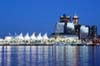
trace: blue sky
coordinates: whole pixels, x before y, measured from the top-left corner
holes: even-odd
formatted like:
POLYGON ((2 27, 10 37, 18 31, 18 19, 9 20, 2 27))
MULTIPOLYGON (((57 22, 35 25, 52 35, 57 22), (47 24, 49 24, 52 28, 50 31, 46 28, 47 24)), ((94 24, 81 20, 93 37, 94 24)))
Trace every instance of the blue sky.
POLYGON ((5 35, 9 33, 9 32, 13 34, 16 32, 18 33, 23 32, 24 34, 28 32, 32 33, 33 32, 39 33, 40 32, 44 33, 47 32, 50 34, 50 33, 54 32, 54 28, 56 23, 59 19, 59 16, 63 14, 64 13, 66 13, 68 15, 73 16, 75 12, 79 17, 79 20, 80 24, 95 25, 97 25, 99 34, 100 34, 100 25, 99 27, 100 23, 100 3, 99 5, 100 1, 98 0, 0 0, 0 35, 5 35))

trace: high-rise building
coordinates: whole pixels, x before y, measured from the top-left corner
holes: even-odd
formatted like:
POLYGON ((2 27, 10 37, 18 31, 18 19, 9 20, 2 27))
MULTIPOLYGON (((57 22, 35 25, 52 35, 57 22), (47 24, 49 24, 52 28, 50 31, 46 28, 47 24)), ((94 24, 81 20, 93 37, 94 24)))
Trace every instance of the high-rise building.
POLYGON ((67 23, 66 28, 66 34, 75 34, 75 28, 74 24, 70 22, 71 23, 67 23))
POLYGON ((60 23, 64 23, 64 34, 68 33, 67 32, 67 28, 66 30, 67 23, 71 22, 70 19, 71 21, 70 16, 66 16, 66 14, 62 14, 64 15, 60 17, 60 23))
POLYGON ((93 39, 97 37, 97 26, 93 25, 91 28, 91 38, 93 39))
POLYGON ((89 31, 88 32, 88 37, 86 38, 91 39, 91 29, 89 25, 86 25, 86 28, 87 26, 89 31))
POLYGON ((66 23, 70 22, 70 16, 66 16, 66 14, 62 14, 64 15, 60 17, 60 22, 62 22, 66 23))
POLYGON ((89 34, 89 27, 88 27, 85 25, 81 25, 80 30, 80 38, 83 39, 87 39, 89 34))
POLYGON ((78 25, 78 19, 79 19, 77 15, 74 15, 73 19, 74 25, 78 25))
POLYGON ((75 25, 75 34, 79 36, 79 40, 80 38, 80 29, 81 25, 75 25))
POLYGON ((64 27, 65 23, 57 23, 56 26, 56 33, 64 33, 64 27))

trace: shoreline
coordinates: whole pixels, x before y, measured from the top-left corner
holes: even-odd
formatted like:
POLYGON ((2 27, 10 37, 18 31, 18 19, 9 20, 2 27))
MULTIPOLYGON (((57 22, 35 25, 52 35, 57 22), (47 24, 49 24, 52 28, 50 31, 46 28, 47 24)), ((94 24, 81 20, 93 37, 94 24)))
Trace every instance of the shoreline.
POLYGON ((0 44, 0 46, 99 46, 99 44, 0 44))

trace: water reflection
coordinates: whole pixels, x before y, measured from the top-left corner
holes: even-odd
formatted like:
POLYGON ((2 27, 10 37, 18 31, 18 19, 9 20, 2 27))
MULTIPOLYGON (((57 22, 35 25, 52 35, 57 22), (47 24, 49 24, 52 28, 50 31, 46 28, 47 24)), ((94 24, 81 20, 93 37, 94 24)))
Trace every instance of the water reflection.
POLYGON ((0 65, 2 65, 2 46, 0 46, 0 65))
POLYGON ((100 54, 99 49, 100 51, 100 46, 0 46, 0 65, 3 66, 100 66, 99 62, 100 60, 100 54))

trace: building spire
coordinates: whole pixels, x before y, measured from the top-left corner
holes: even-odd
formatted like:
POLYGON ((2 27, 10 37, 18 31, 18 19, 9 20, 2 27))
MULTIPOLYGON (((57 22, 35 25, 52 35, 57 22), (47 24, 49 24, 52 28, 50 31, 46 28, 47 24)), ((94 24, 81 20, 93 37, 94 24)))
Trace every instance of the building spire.
POLYGON ((70 22, 70 16, 66 16, 65 12, 60 18, 60 22, 64 22, 65 23, 70 22))
POLYGON ((78 20, 79 18, 76 13, 74 13, 73 20, 74 24, 77 25, 78 25, 78 20))

